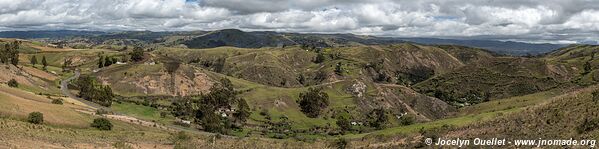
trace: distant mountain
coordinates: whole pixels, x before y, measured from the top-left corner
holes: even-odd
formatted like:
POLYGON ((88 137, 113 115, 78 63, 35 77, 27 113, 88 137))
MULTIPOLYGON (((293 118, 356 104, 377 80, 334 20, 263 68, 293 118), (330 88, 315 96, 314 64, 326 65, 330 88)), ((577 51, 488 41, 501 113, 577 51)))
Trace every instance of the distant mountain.
POLYGON ((85 31, 63 30, 55 30, 53 31, 6 31, 0 32, 0 38, 19 38, 24 39, 45 38, 63 38, 81 36, 99 35, 106 34, 106 32, 96 31, 85 31))
POLYGON ((191 48, 209 48, 223 46, 231 46, 245 48, 272 47, 283 45, 293 45, 304 44, 316 47, 329 47, 352 44, 352 43, 368 45, 387 44, 392 44, 410 42, 432 45, 456 45, 474 47, 486 49, 500 54, 517 55, 537 55, 547 53, 566 46, 561 44, 537 44, 520 42, 506 41, 482 40, 467 40, 449 39, 427 38, 400 38, 386 37, 364 36, 349 34, 313 34, 291 33, 263 32, 244 32, 240 30, 232 29, 214 31, 205 35, 189 40, 183 43, 191 48))
POLYGON ((536 44, 520 42, 506 41, 480 40, 463 40, 449 39, 427 38, 398 38, 401 40, 414 42, 424 44, 447 45, 446 44, 467 46, 481 48, 489 50, 498 53, 506 54, 511 55, 537 55, 550 52, 557 49, 568 46, 563 44, 551 44, 547 43, 541 44, 536 44))
POLYGON ((230 46, 248 48, 273 47, 280 45, 291 45, 295 43, 289 39, 285 38, 282 34, 274 32, 244 32, 240 30, 234 29, 225 29, 211 32, 199 37, 184 42, 182 43, 186 45, 191 48, 210 48, 224 46, 230 46))
POLYGON ((393 44, 409 42, 432 45, 456 45, 474 47, 486 49, 500 54, 517 55, 537 55, 547 53, 566 46, 561 44, 536 44, 520 42, 506 41, 454 39, 424 38, 400 38, 386 37, 366 36, 350 34, 316 34, 294 33, 286 33, 266 31, 246 32, 236 29, 223 29, 225 30, 207 31, 191 31, 169 32, 136 31, 116 32, 84 31, 63 30, 51 31, 10 31, 0 32, 0 38, 20 38, 27 39, 38 38, 67 39, 73 37, 87 38, 95 44, 104 43, 104 41, 127 40, 133 39, 148 44, 158 44, 170 46, 182 44, 190 48, 210 48, 224 46, 229 46, 245 48, 273 47, 291 45, 305 45, 320 48, 327 47, 344 46, 354 44, 374 45, 381 44, 393 44))

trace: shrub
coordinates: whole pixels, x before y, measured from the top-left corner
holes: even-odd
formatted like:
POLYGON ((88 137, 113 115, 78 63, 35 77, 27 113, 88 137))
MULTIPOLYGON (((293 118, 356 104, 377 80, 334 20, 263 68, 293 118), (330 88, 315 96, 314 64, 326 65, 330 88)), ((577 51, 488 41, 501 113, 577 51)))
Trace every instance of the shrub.
POLYGON ((139 61, 143 60, 144 51, 143 50, 141 47, 135 47, 131 53, 130 52, 131 58, 134 61, 139 61))
POLYGON ((100 130, 111 130, 113 126, 109 120, 105 118, 98 118, 94 119, 94 120, 90 126, 93 127, 94 127, 100 130))
POLYGON ((270 115, 269 114, 267 109, 262 109, 259 113, 259 115, 264 116, 270 115))
POLYGON ((587 118, 585 118, 583 122, 578 125, 576 129, 579 134, 583 134, 583 133, 592 131, 598 128, 599 126, 599 119, 594 119, 590 120, 587 118))
POLYGON ((593 101, 597 102, 598 100, 599 102, 599 90, 596 90, 592 92, 592 96, 594 97, 592 97, 593 101))
POLYGON ((330 147, 331 148, 343 149, 348 148, 349 144, 349 141, 346 139, 343 138, 339 138, 337 139, 333 142, 332 143, 330 147))
POLYGON ((190 137, 186 132, 182 131, 180 131, 176 133, 169 137, 169 138, 172 142, 174 144, 184 141, 187 141, 191 139, 191 135, 190 137))
POLYGON ((321 63, 325 61, 326 59, 326 58, 322 52, 318 52, 317 56, 316 57, 313 62, 316 63, 321 63))
POLYGON ((340 128, 343 131, 347 131, 351 129, 351 125, 349 119, 345 117, 341 116, 337 117, 336 125, 337 124, 340 128))
POLYGON ((13 87, 18 87, 19 84, 18 83, 15 79, 12 79, 8 81, 8 86, 13 87))
POLYGON ((28 120, 28 122, 35 124, 39 124, 43 123, 43 114, 39 112, 31 112, 33 113, 29 113, 28 120))
POLYGON ((377 109, 375 109, 369 114, 370 120, 369 122, 370 126, 374 127, 378 129, 384 129, 389 120, 386 114, 386 113, 385 109, 379 108, 377 109))
POLYGON ((414 117, 413 117, 409 115, 405 115, 401 117, 399 121, 400 121, 400 124, 404 126, 413 124, 414 122, 414 117))
POLYGON ((58 99, 54 99, 52 100, 52 104, 57 104, 62 105, 63 103, 63 99, 59 98, 58 99))
POLYGON ((302 112, 307 116, 311 118, 315 118, 319 116, 320 114, 322 109, 325 109, 329 104, 329 99, 328 94, 322 91, 322 89, 309 88, 307 92, 301 93, 300 92, 300 97, 299 104, 302 112))
POLYGON ((102 108, 96 110, 96 115, 110 114, 109 113, 109 111, 102 108))

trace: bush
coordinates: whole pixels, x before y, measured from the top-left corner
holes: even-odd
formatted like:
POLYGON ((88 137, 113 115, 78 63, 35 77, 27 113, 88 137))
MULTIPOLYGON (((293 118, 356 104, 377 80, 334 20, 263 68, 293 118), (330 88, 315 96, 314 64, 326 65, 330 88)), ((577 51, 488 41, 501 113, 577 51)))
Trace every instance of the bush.
POLYGON ((386 114, 386 110, 381 108, 377 108, 379 109, 374 109, 369 115, 370 119, 369 122, 370 126, 380 130, 381 129, 385 128, 389 120, 386 114))
POLYGON ((415 118, 409 115, 405 115, 401 117, 400 120, 399 119, 401 125, 405 126, 413 124, 415 120, 413 119, 415 118))
POLYGON ((593 101, 597 102, 598 100, 599 102, 599 90, 596 90, 592 92, 592 96, 594 97, 592 97, 593 101))
POLYGON ((341 116, 337 117, 336 125, 337 124, 340 128, 342 131, 346 131, 351 130, 351 125, 349 119, 345 117, 341 116))
POLYGON ((109 114, 109 111, 102 108, 96 110, 96 115, 100 115, 109 114))
POLYGON ((8 81, 8 86, 11 87, 18 87, 19 84, 18 83, 15 79, 12 79, 8 81))
POLYGON ((130 52, 131 58, 134 61, 139 61, 143 60, 144 51, 143 50, 141 47, 135 47, 131 53, 130 52))
POLYGON ((584 134, 582 133, 590 132, 598 128, 599 126, 599 119, 593 119, 589 120, 588 118, 585 118, 584 121, 577 126, 576 129, 579 134, 584 134))
POLYGON ((28 120, 28 122, 35 124, 39 124, 43 123, 43 114, 39 112, 31 112, 33 113, 29 113, 28 120))
POLYGON ((349 141, 347 139, 341 138, 336 139, 334 142, 333 141, 330 147, 331 148, 344 149, 349 147, 349 141))
POLYGON ((320 114, 322 109, 325 109, 329 104, 329 99, 328 94, 322 91, 322 89, 309 88, 307 92, 303 93, 300 93, 300 100, 298 101, 302 112, 307 116, 311 118, 315 118, 319 116, 320 114))
POLYGON ((111 130, 113 126, 109 120, 105 118, 98 118, 94 119, 94 120, 90 126, 93 127, 94 127, 100 130, 111 130))
POLYGON ((63 103, 63 99, 59 98, 58 99, 54 99, 52 100, 52 104, 57 104, 62 105, 63 103))
POLYGON ((176 133, 169 137, 169 139, 173 142, 171 143, 176 144, 178 143, 187 141, 191 139, 191 135, 190 137, 186 132, 182 131, 180 131, 176 133))

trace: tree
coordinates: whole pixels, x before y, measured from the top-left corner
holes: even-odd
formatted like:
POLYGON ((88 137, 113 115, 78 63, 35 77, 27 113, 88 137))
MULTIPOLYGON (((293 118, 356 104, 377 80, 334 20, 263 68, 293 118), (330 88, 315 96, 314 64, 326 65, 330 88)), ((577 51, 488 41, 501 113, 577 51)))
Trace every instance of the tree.
POLYGON ((38 61, 35 55, 34 54, 31 58, 31 63, 34 68, 35 66, 36 65, 38 61))
POLYGON ((21 42, 19 41, 14 41, 13 43, 5 44, 5 48, 4 59, 3 61, 9 61, 11 65, 12 64, 16 66, 18 65, 19 59, 19 53, 18 49, 20 45, 21 42))
POLYGON ((9 87, 14 87, 15 88, 19 86, 19 83, 14 79, 12 79, 7 82, 7 83, 9 87))
POLYGON ((384 129, 389 120, 386 114, 386 112, 385 110, 381 108, 377 108, 370 112, 369 117, 371 118, 369 122, 370 126, 374 127, 378 129, 384 129))
POLYGON ((31 112, 33 113, 29 113, 27 121, 34 124, 42 124, 44 120, 43 119, 43 114, 39 112, 31 112))
POLYGON ((322 53, 324 52, 318 52, 316 58, 315 57, 314 63, 320 63, 324 62, 326 58, 324 54, 322 53))
POLYGON ((249 106, 246 101, 242 98, 239 98, 237 104, 237 110, 233 115, 238 122, 245 123, 247 119, 250 115, 251 114, 249 110, 250 110, 249 106))
POLYGON ((300 96, 299 104, 302 112, 307 116, 311 118, 316 118, 321 113, 322 109, 325 109, 329 104, 329 99, 328 95, 319 88, 309 88, 307 92, 301 93, 300 92, 299 98, 300 96))
POLYGON ((100 105, 109 107, 112 103, 112 98, 114 98, 114 94, 109 86, 104 86, 100 84, 97 83, 94 78, 91 77, 86 75, 81 75, 78 79, 76 83, 79 88, 79 96, 84 99, 100 104, 100 105))
POLYGON ((234 90, 233 86, 230 80, 224 77, 220 82, 212 86, 209 93, 207 94, 197 96, 185 97, 183 99, 174 101, 171 113, 175 116, 184 119, 191 119, 202 124, 202 126, 205 130, 210 132, 225 133, 234 126, 231 122, 231 118, 236 122, 244 123, 250 114, 250 109, 248 103, 243 99, 236 96, 240 94, 240 92, 234 90), (232 113, 233 118, 227 117, 221 117, 220 112, 229 110, 226 109, 231 109, 235 106, 237 108, 236 112, 232 113), (236 105, 232 104, 237 103, 236 105))
POLYGON ((131 54, 131 59, 134 61, 139 61, 143 60, 144 51, 143 50, 141 47, 135 47, 131 53, 130 56, 131 54))
POLYGON ((201 121, 205 131, 211 132, 215 132, 222 133, 224 132, 223 127, 223 126, 221 123, 221 117, 217 114, 216 114, 214 110, 210 109, 206 109, 205 114, 204 112, 201 121))
POLYGON ((590 62, 591 61, 586 61, 588 62, 585 62, 584 66, 583 64, 584 70, 584 74, 587 74, 591 72, 592 70, 592 66, 590 62))
POLYGON ((100 56, 98 60, 98 68, 100 68, 104 67, 104 60, 103 56, 100 56))
POLYGON ((67 68, 70 67, 71 63, 72 65, 72 61, 69 57, 67 60, 66 58, 64 62, 63 63, 62 68, 63 72, 66 72, 67 68))
POLYGON ((111 130, 113 126, 109 120, 105 118, 98 118, 94 119, 90 126, 93 127, 94 127, 100 130, 111 130))
POLYGON ((43 69, 46 70, 47 70, 47 68, 48 64, 45 56, 43 56, 42 59, 43 69))
POLYGON ((106 56, 104 59, 104 67, 106 67, 112 65, 113 63, 112 59, 110 57, 106 56))

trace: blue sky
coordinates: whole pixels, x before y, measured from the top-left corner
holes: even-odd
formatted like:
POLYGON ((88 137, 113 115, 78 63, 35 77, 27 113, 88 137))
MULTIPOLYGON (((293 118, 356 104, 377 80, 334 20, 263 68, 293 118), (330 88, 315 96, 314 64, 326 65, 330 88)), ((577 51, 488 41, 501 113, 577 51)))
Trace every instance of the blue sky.
POLYGON ((202 0, 198 1, 194 0, 0 0, 0 31, 23 30, 55 30, 59 29, 82 30, 140 30, 163 31, 214 30, 220 29, 235 28, 250 31, 266 30, 271 31, 317 33, 351 33, 365 35, 404 37, 430 37, 505 40, 531 42, 574 43, 596 43, 599 39, 599 1, 595 0, 478 0, 366 0, 202 0))

